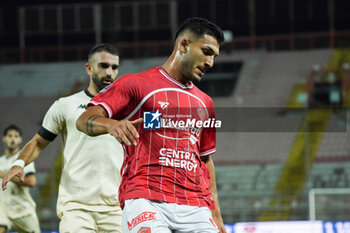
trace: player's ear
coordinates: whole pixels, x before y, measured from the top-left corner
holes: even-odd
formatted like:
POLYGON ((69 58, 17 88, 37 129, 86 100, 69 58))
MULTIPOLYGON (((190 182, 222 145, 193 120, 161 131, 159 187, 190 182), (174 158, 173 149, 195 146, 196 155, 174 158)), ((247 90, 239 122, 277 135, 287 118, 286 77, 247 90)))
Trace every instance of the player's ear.
POLYGON ((184 37, 184 38, 181 39, 179 43, 180 48, 180 52, 182 53, 186 53, 188 49, 189 43, 190 45, 190 41, 189 39, 184 37))
POLYGON ((86 63, 85 67, 86 71, 89 75, 92 73, 92 68, 90 63, 86 63))

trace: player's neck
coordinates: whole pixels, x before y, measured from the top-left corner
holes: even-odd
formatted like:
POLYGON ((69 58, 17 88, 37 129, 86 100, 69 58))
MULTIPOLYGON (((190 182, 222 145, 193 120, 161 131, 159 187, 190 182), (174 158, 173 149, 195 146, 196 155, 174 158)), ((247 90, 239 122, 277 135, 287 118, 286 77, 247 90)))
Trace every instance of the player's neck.
POLYGON ((87 90, 91 95, 96 96, 97 95, 99 91, 98 88, 93 85, 90 84, 88 88, 87 89, 87 90))
POLYGON ((176 58, 176 55, 171 55, 167 61, 161 67, 174 79, 184 84, 187 84, 187 79, 185 82, 182 74, 180 71, 179 66, 179 62, 176 58))
POLYGON ((5 151, 5 155, 7 158, 11 157, 16 154, 19 150, 19 147, 12 149, 6 148, 5 151))

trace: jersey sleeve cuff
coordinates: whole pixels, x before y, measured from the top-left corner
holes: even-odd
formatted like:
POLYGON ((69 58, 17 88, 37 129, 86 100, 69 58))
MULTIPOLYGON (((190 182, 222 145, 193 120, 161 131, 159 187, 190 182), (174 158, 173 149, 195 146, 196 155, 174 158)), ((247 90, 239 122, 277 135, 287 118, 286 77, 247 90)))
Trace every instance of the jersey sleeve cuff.
POLYGON ((35 172, 29 172, 25 174, 25 176, 34 175, 35 175, 35 172))
POLYGON ((104 108, 107 113, 109 118, 112 118, 112 112, 108 105, 107 104, 102 102, 98 102, 91 100, 88 104, 88 106, 92 106, 90 105, 96 106, 98 105, 104 108))
POLYGON ((47 140, 52 141, 56 138, 57 135, 49 131, 42 126, 41 126, 40 130, 39 128, 38 134, 42 137, 47 140))
POLYGON ((200 152, 200 156, 207 156, 215 153, 216 152, 216 148, 215 148, 202 152, 200 152))

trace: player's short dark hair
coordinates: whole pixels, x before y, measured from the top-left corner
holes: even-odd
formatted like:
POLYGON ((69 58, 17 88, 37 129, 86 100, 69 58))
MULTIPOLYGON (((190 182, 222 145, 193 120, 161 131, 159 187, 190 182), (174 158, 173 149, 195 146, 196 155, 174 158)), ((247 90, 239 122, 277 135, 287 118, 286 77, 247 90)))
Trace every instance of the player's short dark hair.
POLYGON ((107 43, 100 43, 95 45, 90 49, 90 51, 88 57, 88 61, 90 61, 90 59, 95 53, 102 52, 106 52, 116 56, 119 56, 119 51, 113 46, 107 43))
POLYGON ((14 130, 18 132, 20 135, 21 137, 22 135, 22 131, 18 126, 14 124, 10 124, 10 125, 6 127, 3 131, 3 136, 6 136, 7 134, 10 130, 14 130))
POLYGON ((183 22, 178 28, 176 32, 175 39, 176 40, 181 33, 186 30, 190 30, 193 33, 198 37, 203 37, 201 36, 208 35, 213 36, 217 40, 220 45, 224 42, 224 36, 222 30, 218 26, 211 22, 206 19, 202 18, 192 17, 183 22))

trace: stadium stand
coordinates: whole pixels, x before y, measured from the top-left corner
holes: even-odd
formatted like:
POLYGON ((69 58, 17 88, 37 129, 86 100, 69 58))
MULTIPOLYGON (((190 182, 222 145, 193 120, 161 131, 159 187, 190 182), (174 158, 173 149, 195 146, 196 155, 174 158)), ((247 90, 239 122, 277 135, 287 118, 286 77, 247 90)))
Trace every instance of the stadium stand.
POLYGON ((0 70, 4 78, 0 78, 0 95, 4 97, 17 96, 50 96, 61 95, 71 89, 77 78, 85 77, 85 73, 84 69, 79 69, 79 67, 84 67, 85 63, 79 62, 68 62, 66 63, 58 63, 36 64, 6 65, 1 65, 0 70), (10 77, 12 78, 5 78, 10 77))

